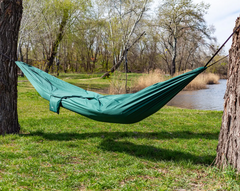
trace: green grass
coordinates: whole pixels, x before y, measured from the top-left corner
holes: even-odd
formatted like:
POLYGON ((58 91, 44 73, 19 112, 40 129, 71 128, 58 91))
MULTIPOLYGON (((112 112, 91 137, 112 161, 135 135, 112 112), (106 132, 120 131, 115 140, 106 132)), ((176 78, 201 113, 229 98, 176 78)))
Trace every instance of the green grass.
POLYGON ((49 111, 49 103, 40 97, 28 82, 19 82, 19 95, 18 106, 19 120, 21 127, 21 135, 6 135, 0 138, 0 190, 239 190, 239 177, 233 169, 220 170, 211 165, 215 158, 222 113, 217 111, 205 111, 181 109, 172 107, 165 107, 157 113, 138 123, 127 125, 104 123, 91 120, 61 108, 59 115, 49 111))
MULTIPOLYGON (((125 73, 117 72, 116 73, 118 74, 114 74, 109 77, 111 78, 103 79, 99 78, 103 75, 103 73, 95 74, 88 74, 68 73, 60 73, 59 77, 58 78, 72 84, 80 87, 87 90, 94 91, 102 93, 108 93, 108 90, 112 80, 121 80, 125 82, 125 73)), ((132 82, 138 77, 142 75, 143 74, 137 73, 129 73, 128 76, 128 87, 130 87, 132 86, 132 82)), ((19 79, 21 86, 27 86, 31 85, 27 82, 27 78, 25 77, 19 77, 19 79)))
MULTIPOLYGON (((70 83, 80 87, 84 89, 89 90, 103 92, 108 93, 108 89, 112 81, 119 80, 121 80, 125 85, 125 73, 117 72, 114 73, 114 74, 109 77, 111 78, 105 79, 101 79, 102 74, 75 74, 77 75, 71 74, 61 74, 59 78, 70 83)), ((133 85, 133 81, 138 77, 142 75, 143 74, 133 73, 129 73, 127 79, 128 77, 128 87, 130 87, 133 85)))

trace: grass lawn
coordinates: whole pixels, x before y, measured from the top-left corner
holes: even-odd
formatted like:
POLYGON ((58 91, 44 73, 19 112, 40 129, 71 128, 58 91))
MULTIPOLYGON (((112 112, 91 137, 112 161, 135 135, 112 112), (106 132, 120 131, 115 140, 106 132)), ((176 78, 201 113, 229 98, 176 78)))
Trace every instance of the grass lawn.
MULTIPOLYGON (((0 138, 0 190, 240 190, 239 176, 230 168, 223 171, 215 168, 213 164, 216 154, 216 150, 221 123, 222 112, 180 109, 172 107, 165 107, 153 115, 138 123, 127 125, 104 123, 91 120, 61 108, 59 115, 49 111, 49 103, 40 97, 26 80, 20 79, 18 90, 19 90, 18 110, 21 129, 21 135, 6 135, 0 138)), ((72 75, 65 80, 77 84, 80 80, 72 75)), ((103 80, 95 80, 101 82, 105 84, 103 80)))

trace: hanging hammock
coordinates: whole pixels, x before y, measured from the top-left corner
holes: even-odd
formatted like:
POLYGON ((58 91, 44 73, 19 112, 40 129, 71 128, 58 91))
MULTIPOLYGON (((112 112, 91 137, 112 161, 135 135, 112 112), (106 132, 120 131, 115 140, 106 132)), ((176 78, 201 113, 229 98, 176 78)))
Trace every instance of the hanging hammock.
MULTIPOLYGON (((17 61, 15 62, 26 76, 41 96, 50 102, 49 106, 51 111, 59 113, 60 106, 61 107, 65 108, 94 120, 105 122, 128 124, 140 121, 156 112, 166 104, 198 75, 206 69, 219 61, 212 64, 209 64, 227 42, 240 27, 240 24, 229 37, 204 66, 173 78, 164 82, 157 83, 142 90, 136 93, 117 95, 109 95, 105 96, 89 91, 87 91, 78 87, 63 81, 50 75, 39 69, 22 62, 17 61)), ((12 61, 14 61, 6 55, 0 52, 1 55, 12 61)))
POLYGON ((39 69, 22 62, 16 61, 16 63, 26 76, 40 95, 51 103, 49 105, 51 111, 59 113, 60 106, 87 117, 97 121, 127 124, 134 123, 140 121, 156 112, 166 104, 199 74, 204 71, 207 67, 201 67, 168 80, 164 82, 157 83, 142 90, 136 93, 116 95, 107 95, 105 96, 91 91, 87 91, 78 87, 63 81, 39 69))

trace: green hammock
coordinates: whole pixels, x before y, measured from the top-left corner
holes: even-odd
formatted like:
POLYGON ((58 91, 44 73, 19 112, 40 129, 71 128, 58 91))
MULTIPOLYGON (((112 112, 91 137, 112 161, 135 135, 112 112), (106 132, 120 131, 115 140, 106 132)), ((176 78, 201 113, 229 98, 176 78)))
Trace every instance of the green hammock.
POLYGON ((59 113, 60 106, 87 117, 97 121, 127 124, 134 123, 140 121, 156 112, 166 104, 199 74, 204 71, 207 67, 201 67, 168 80, 164 82, 157 83, 142 90, 136 93, 116 95, 103 95, 82 89, 52 76, 39 69, 22 62, 17 61, 15 62, 26 76, 41 96, 50 102, 50 110, 54 112, 59 113))

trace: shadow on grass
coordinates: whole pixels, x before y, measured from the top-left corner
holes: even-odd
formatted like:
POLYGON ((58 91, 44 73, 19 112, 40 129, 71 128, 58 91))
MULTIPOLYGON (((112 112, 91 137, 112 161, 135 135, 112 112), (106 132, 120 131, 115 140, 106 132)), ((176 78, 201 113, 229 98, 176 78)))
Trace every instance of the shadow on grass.
POLYGON ((133 139, 142 138, 160 140, 167 140, 176 138, 187 139, 194 139, 198 138, 201 139, 218 140, 218 133, 194 133, 187 131, 177 131, 169 133, 164 131, 160 132, 108 132, 88 133, 84 133, 80 134, 76 133, 48 133, 37 131, 35 132, 31 132, 31 134, 22 134, 19 136, 40 136, 45 139, 50 141, 55 140, 60 141, 85 140, 94 138, 98 138, 102 139, 99 145, 99 148, 104 151, 126 153, 135 157, 142 158, 153 161, 190 161, 194 164, 199 164, 210 165, 216 156, 210 155, 205 155, 201 156, 195 155, 185 152, 173 150, 159 148, 149 145, 140 145, 125 141, 118 140, 124 138, 135 138, 133 139))
POLYGON ((47 133, 40 131, 35 131, 37 132, 32 132, 29 134, 22 134, 19 136, 40 136, 47 140, 48 140, 69 141, 75 139, 81 140, 93 138, 107 138, 111 139, 132 138, 136 138, 157 139, 155 140, 173 139, 177 138, 180 139, 196 139, 196 138, 212 140, 217 140, 219 132, 213 133, 207 133, 209 132, 203 133, 195 133, 188 131, 180 131, 168 132, 164 131, 158 132, 106 132, 86 133, 47 133))
POLYGON ((145 145, 138 145, 130 142, 124 141, 120 141, 108 139, 104 139, 106 140, 102 141, 99 147, 103 150, 110 152, 115 152, 126 153, 133 156, 140 158, 143 158, 152 161, 175 161, 173 162, 181 161, 190 162, 194 164, 197 164, 210 165, 213 161, 215 157, 216 156, 210 155, 199 156, 179 151, 171 150, 167 149, 157 148, 153 146, 145 145))

